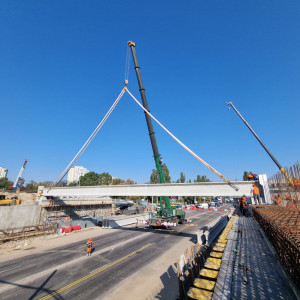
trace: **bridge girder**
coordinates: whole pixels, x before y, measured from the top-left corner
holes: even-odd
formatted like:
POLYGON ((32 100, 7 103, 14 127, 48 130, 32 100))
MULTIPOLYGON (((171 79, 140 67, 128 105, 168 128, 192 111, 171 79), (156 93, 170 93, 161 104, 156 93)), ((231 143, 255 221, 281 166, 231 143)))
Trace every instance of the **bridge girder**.
POLYGON ((150 196, 206 196, 215 197, 219 196, 240 197, 243 195, 251 196, 250 190, 251 191, 254 181, 234 181, 233 184, 239 188, 238 192, 226 183, 220 182, 181 183, 151 184, 118 185, 71 187, 56 187, 51 189, 39 187, 39 190, 43 190, 43 196, 66 197, 92 197, 115 196, 115 197, 122 196, 143 196, 141 197, 150 196))

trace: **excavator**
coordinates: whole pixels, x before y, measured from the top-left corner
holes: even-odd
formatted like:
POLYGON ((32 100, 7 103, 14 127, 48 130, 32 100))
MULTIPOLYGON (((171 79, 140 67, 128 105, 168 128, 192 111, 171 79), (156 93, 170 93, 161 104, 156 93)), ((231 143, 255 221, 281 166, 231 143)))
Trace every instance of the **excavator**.
MULTIPOLYGON (((172 207, 169 196, 160 196, 160 209, 155 213, 150 213, 149 226, 157 228, 167 228, 175 226, 179 223, 183 223, 186 219, 185 211, 172 207)), ((162 159, 159 153, 154 130, 151 118, 145 111, 145 116, 149 134, 150 140, 152 147, 157 172, 159 176, 159 180, 161 184, 165 183, 165 179, 162 166, 162 159)), ((131 51, 134 63, 134 66, 138 82, 141 97, 144 109, 145 108, 149 113, 149 109, 145 91, 137 58, 135 47, 135 43, 129 40, 128 45, 131 51)))

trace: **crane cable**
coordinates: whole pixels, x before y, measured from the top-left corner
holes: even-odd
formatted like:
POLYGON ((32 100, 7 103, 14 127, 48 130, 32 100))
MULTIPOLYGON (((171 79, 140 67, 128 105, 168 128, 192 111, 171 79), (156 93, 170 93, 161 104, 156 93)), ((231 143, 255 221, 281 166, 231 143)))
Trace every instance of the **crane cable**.
POLYGON ((126 86, 128 83, 129 74, 130 62, 130 48, 126 46, 126 50, 127 48, 126 55, 125 70, 124 81, 126 86))
POLYGON ((218 176, 225 182, 227 183, 233 188, 237 191, 239 190, 238 187, 233 185, 231 181, 226 178, 220 173, 202 159, 185 145, 177 138, 167 129, 148 111, 144 108, 142 104, 132 95, 128 89, 126 89, 126 90, 136 103, 159 125, 178 143, 192 155, 199 161, 203 164, 214 173, 218 176))
POLYGON ((116 106, 117 105, 124 94, 127 87, 125 85, 121 92, 109 110, 93 132, 85 143, 65 169, 57 179, 50 187, 49 192, 53 186, 54 187, 60 182, 61 182, 66 175, 69 171, 72 166, 74 165, 84 152, 96 135, 102 127, 116 106))

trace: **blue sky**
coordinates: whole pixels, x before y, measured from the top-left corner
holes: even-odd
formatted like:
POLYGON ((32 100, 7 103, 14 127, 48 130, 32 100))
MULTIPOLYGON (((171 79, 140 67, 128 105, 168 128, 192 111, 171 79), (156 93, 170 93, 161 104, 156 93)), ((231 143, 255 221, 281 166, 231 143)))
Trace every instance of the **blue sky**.
MULTIPOLYGON (((28 181, 55 180, 78 151, 106 113, 123 87, 127 45, 128 40, 136 41, 136 49, 151 113, 191 149, 230 180, 241 179, 244 170, 273 175, 279 170, 233 110, 227 111, 226 102, 232 101, 280 163, 284 166, 289 166, 299 161, 300 63, 300 1, 294 1, 119 1, 70 1, 52 0, 39 1, 1 0, 0 5, 0 73, 1 129, 0 166, 8 168, 8 178, 14 181, 26 157, 29 161, 23 177, 28 181)), ((123 179, 130 178, 139 183, 147 182, 155 166, 144 114, 129 96, 125 95, 110 117, 77 164, 99 173, 106 172, 123 179)), ((220 179, 173 141, 158 125, 154 123, 159 151, 170 170, 171 180, 175 182, 183 171, 187 179, 194 180, 199 173, 215 181, 220 179)), ((140 100, 136 78, 131 59, 128 89, 140 100)))

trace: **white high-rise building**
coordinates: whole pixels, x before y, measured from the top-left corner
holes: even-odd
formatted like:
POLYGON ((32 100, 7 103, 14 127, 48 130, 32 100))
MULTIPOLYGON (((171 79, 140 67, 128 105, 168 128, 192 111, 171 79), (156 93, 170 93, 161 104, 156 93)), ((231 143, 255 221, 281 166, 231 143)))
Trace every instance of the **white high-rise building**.
POLYGON ((6 178, 7 177, 8 169, 1 167, 0 168, 0 178, 6 178))
POLYGON ((89 172, 89 170, 88 170, 82 166, 75 166, 69 170, 68 175, 67 183, 70 184, 72 182, 78 182, 80 177, 80 176, 84 176, 85 174, 89 172))

